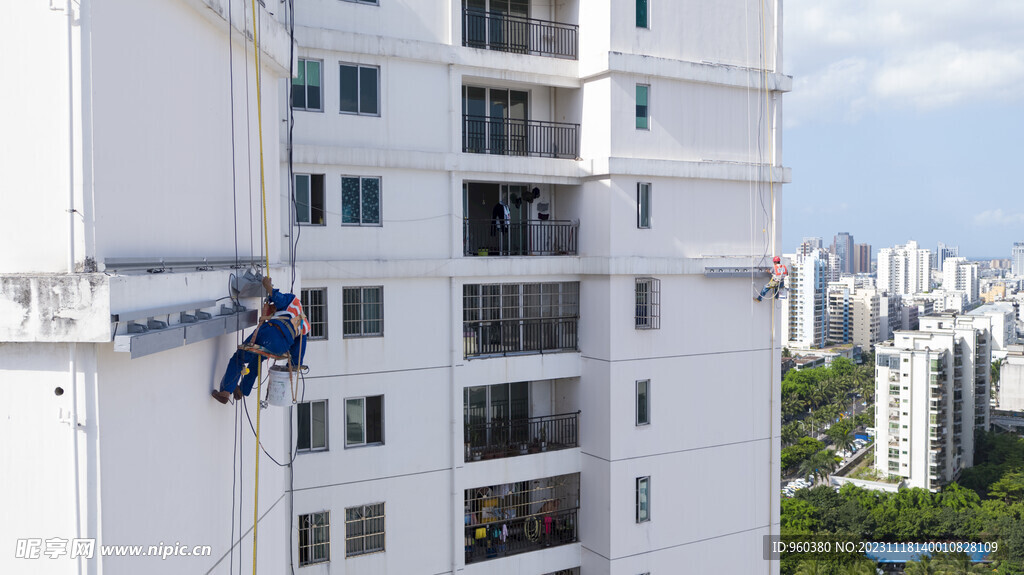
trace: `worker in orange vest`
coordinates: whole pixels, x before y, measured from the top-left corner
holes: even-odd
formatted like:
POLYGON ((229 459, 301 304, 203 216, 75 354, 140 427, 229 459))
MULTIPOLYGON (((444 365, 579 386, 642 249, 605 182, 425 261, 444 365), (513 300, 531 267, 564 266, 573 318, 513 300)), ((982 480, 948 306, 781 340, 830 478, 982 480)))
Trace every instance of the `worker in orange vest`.
POLYGON ((768 283, 764 286, 759 295, 752 299, 759 302, 767 295, 769 291, 774 290, 773 298, 777 298, 780 290, 784 287, 785 279, 788 275, 788 269, 786 265, 782 264, 779 256, 773 257, 773 264, 772 276, 768 283))

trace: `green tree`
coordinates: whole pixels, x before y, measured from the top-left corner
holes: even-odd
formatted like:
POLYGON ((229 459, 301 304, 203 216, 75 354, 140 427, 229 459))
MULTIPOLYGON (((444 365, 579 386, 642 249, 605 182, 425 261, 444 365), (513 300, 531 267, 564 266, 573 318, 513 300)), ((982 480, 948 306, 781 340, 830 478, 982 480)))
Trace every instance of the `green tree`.
POLYGON ((974 563, 966 553, 948 553, 936 555, 935 562, 938 567, 937 573, 943 575, 973 575, 993 572, 988 565, 974 563))
POLYGON ((782 499, 781 512, 781 528, 784 533, 816 533, 820 527, 820 522, 818 510, 814 505, 804 500, 792 498, 782 499))
POLYGON ((939 567, 937 563, 933 561, 932 556, 925 555, 920 557, 918 561, 910 561, 906 563, 904 570, 905 575, 940 575, 939 567))
POLYGON ((838 575, 876 575, 876 564, 869 560, 866 559, 858 561, 850 561, 841 566, 838 571, 838 575))
POLYGON ((1018 470, 1007 472, 997 481, 988 488, 988 493, 989 497, 1004 500, 1007 504, 1024 501, 1024 473, 1018 470))
POLYGON ((795 572, 795 575, 832 575, 832 566, 827 562, 819 560, 805 560, 800 562, 795 572))

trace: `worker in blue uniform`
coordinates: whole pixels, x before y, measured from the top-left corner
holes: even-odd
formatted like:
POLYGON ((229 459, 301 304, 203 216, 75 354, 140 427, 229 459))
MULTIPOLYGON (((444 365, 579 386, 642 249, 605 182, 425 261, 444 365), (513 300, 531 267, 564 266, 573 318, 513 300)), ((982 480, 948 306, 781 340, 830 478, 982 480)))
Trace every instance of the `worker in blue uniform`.
POLYGON ((763 288, 758 296, 754 297, 754 300, 760 302, 770 291, 774 290, 772 297, 777 298, 780 290, 785 286, 785 279, 788 275, 788 269, 786 265, 782 264, 779 256, 773 258, 773 264, 772 276, 768 283, 763 288))
POLYGON ((233 355, 229 362, 218 390, 212 392, 212 397, 224 405, 232 395, 237 399, 249 395, 257 377, 260 362, 267 357, 282 359, 287 357, 293 369, 301 367, 310 326, 303 312, 300 299, 293 294, 281 292, 273 287, 271 278, 264 277, 262 283, 268 294, 258 326, 233 355))

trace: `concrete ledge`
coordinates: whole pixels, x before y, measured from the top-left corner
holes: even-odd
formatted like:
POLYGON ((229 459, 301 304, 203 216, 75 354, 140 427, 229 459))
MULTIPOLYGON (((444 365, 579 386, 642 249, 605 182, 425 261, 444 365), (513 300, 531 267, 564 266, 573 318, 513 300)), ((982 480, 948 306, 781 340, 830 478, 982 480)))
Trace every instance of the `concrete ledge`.
POLYGON ((42 274, 28 275, 22 274, 0 275, 0 342, 110 342, 110 291, 109 278, 105 274, 95 273, 91 274, 42 274))

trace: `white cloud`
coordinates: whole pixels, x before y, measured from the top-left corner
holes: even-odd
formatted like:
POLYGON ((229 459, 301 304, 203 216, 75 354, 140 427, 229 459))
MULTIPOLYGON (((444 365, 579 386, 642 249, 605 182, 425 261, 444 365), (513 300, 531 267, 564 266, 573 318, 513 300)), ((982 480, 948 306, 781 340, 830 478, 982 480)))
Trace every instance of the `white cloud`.
POLYGON ((1024 3, 1019 0, 989 0, 982 5, 968 0, 949 0, 938 3, 933 0, 863 0, 859 2, 822 2, 818 0, 787 0, 784 7, 784 72, 794 75, 794 91, 786 97, 787 125, 792 126, 813 120, 855 121, 863 115, 885 108, 931 110, 959 104, 1024 99, 1024 49, 1019 42, 1024 25, 1024 3))
POLYGON ((991 209, 974 215, 973 222, 975 225, 984 227, 999 226, 1024 225, 1024 213, 1010 213, 1004 212, 1001 208, 991 209))

